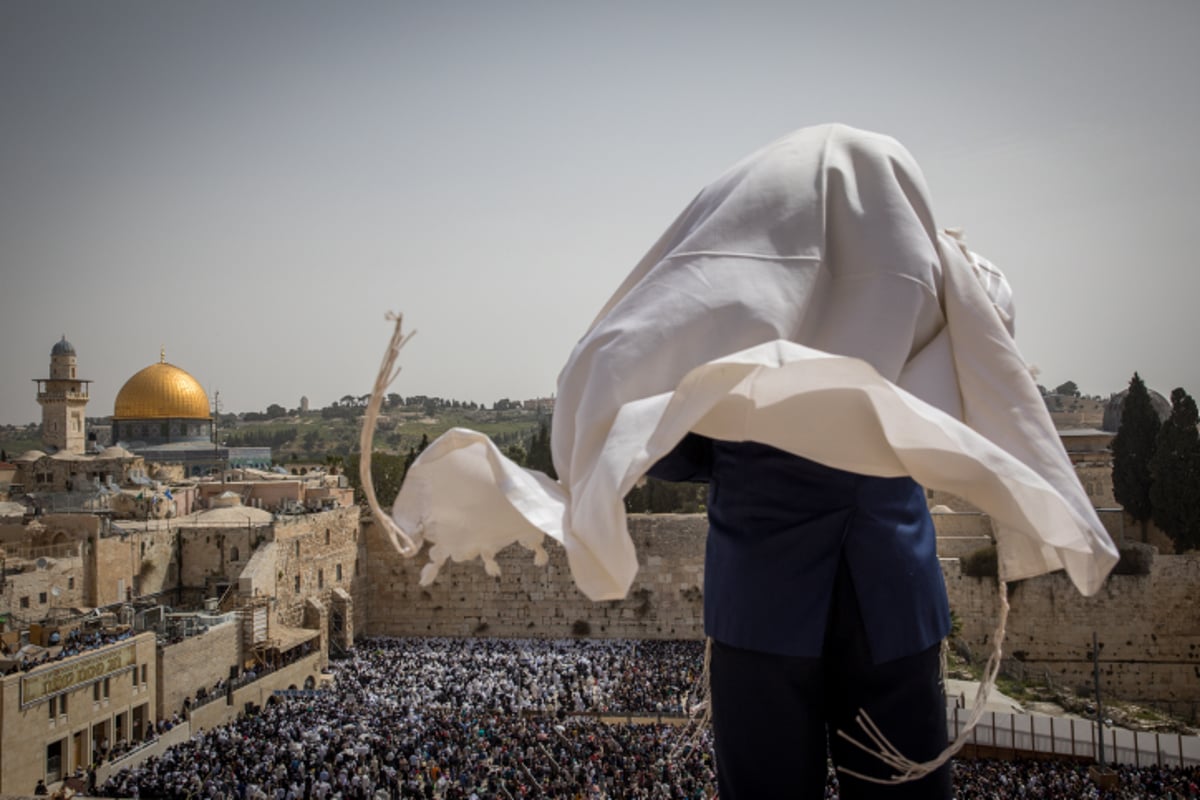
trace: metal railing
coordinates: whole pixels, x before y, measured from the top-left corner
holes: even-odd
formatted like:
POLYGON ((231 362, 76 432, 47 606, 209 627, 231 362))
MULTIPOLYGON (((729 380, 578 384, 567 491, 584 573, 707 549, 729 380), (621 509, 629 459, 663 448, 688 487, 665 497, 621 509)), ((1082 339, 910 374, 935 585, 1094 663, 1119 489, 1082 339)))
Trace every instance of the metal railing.
MULTIPOLYGON (((980 721, 971 734, 967 744, 999 751, 1010 751, 1014 755, 1046 754, 1095 760, 1098 753, 1098 728, 1095 721, 1082 719, 985 711, 980 721)), ((1200 764, 1200 737, 1172 733, 1140 732, 1106 725, 1102 731, 1106 762, 1140 767, 1145 766, 1183 767, 1200 764)), ((955 738, 964 727, 970 711, 955 704, 946 710, 950 738, 955 738)))

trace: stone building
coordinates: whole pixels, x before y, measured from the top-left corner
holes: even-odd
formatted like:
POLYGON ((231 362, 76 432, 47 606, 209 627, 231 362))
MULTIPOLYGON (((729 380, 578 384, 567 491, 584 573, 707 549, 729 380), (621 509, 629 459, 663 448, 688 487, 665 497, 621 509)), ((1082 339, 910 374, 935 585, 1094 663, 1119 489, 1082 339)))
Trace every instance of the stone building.
POLYGON ((43 442, 51 452, 62 451, 81 454, 85 451, 86 439, 85 410, 89 398, 88 385, 91 381, 80 379, 76 373, 76 350, 64 336, 51 349, 49 378, 33 379, 38 385, 37 400, 42 409, 43 442))
POLYGON ((156 636, 146 632, 0 678, 0 794, 30 795, 39 778, 49 785, 94 762, 102 748, 110 748, 122 741, 141 741, 157 718, 156 691, 157 675, 156 636))
POLYGON ((97 492, 101 487, 110 488, 124 486, 146 477, 146 466, 143 458, 120 447, 113 446, 93 454, 79 454, 64 450, 50 454, 32 449, 13 459, 16 471, 12 484, 23 493, 97 492))
POLYGON ((7 615, 11 622, 23 626, 75 614, 84 605, 85 589, 85 573, 82 556, 82 538, 68 526, 60 525, 57 518, 48 517, 28 524, 0 524, 0 571, 4 575, 0 591, 0 613, 7 615))

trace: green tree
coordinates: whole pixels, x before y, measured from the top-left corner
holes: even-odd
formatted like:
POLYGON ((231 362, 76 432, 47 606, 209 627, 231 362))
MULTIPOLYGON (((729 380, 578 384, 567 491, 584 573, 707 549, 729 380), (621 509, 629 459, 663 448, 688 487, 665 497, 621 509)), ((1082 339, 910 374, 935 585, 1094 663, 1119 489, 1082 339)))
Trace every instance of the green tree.
POLYGON ((1112 442, 1113 460, 1112 476, 1114 497, 1135 520, 1142 524, 1145 539, 1144 523, 1151 518, 1152 510, 1150 494, 1153 479, 1150 464, 1155 452, 1160 423, 1151 403, 1149 392, 1139 375, 1135 371, 1123 402, 1118 430, 1112 442))
MULTIPOLYGON (((377 498, 382 508, 388 508, 395 500, 401 486, 407 468, 404 457, 383 452, 374 451, 371 458, 371 477, 377 498)), ((352 453, 345 465, 343 471, 349 483, 355 489, 355 497, 358 502, 365 501, 360 474, 360 453, 352 453)))
POLYGON ((414 462, 419 454, 425 450, 429 443, 428 434, 422 434, 422 437, 417 448, 410 448, 403 461, 403 472, 400 479, 406 476, 407 472, 414 462))
POLYGON ((1053 389, 1055 394, 1070 396, 1079 396, 1079 391, 1077 385, 1074 381, 1069 380, 1053 389))
POLYGON ((503 453, 508 459, 521 466, 527 466, 527 453, 524 447, 519 442, 510 445, 504 449, 503 453))
POLYGON ((1176 388, 1171 395, 1172 410, 1170 415, 1158 432, 1156 450, 1150 464, 1153 481, 1149 490, 1153 520, 1158 527, 1171 538, 1178 553, 1200 546, 1200 432, 1197 427, 1200 422, 1200 414, 1193 398, 1181 388, 1176 388))
POLYGON ((268 419, 274 419, 288 415, 287 414, 287 410, 279 404, 273 404, 268 405, 264 416, 268 419))
POLYGON ((557 474, 553 464, 551 449, 550 422, 544 419, 531 440, 527 456, 526 467, 541 471, 553 479, 557 479, 557 474))

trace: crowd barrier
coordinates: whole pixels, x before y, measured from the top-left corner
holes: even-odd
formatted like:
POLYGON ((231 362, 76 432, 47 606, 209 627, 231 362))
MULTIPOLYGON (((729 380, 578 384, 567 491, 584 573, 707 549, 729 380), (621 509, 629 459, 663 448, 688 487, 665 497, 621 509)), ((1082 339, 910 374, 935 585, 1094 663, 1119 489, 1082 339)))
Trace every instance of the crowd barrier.
MULTIPOLYGON (((1099 760, 1098 729, 1095 721, 1073 718, 986 711, 966 742, 995 756, 1007 752, 1016 757, 1057 757, 1099 760)), ((1124 764, 1137 767, 1151 766, 1176 767, 1200 765, 1200 737, 1173 733, 1139 732, 1106 725, 1103 729, 1104 761, 1108 764, 1124 764)), ((970 711, 956 703, 946 709, 949 734, 953 740, 965 727, 970 711)))

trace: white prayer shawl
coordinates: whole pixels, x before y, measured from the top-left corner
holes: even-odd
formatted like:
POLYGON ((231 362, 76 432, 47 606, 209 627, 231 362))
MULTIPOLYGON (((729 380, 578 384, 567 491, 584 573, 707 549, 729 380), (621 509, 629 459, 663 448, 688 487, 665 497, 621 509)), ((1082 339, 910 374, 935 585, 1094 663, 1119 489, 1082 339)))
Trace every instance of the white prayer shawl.
POLYGON ((623 496, 690 431, 723 440, 763 442, 833 467, 878 476, 909 475, 928 488, 948 491, 974 504, 994 520, 1001 579, 1017 580, 1064 568, 1083 594, 1096 593, 1118 556, 1082 488, 1012 335, 1012 297, 1001 273, 963 246, 956 234, 935 228, 922 175, 907 150, 888 137, 836 125, 799 130, 746 158, 701 192, 616 291, 572 353, 559 378, 551 444, 558 481, 510 462, 483 434, 457 428, 434 440, 413 464, 392 511, 400 529, 433 544, 421 582, 431 582, 444 560, 480 558, 494 575, 496 552, 517 541, 545 560, 544 535, 564 545, 576 585, 594 601, 624 598, 637 572, 637 556, 627 531, 623 496))

